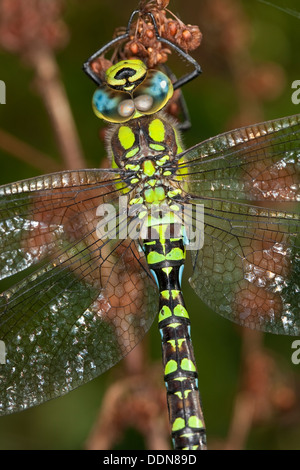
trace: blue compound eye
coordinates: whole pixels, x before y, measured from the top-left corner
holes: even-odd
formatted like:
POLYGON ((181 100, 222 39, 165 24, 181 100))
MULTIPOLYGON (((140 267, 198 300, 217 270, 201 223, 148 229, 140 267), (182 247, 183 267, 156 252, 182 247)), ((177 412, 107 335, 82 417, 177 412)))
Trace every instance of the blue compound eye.
POLYGON ((126 92, 114 89, 106 84, 96 90, 93 96, 92 103, 95 114, 100 118, 113 123, 122 123, 142 115, 150 115, 156 113, 164 107, 171 97, 173 93, 173 87, 169 78, 160 71, 150 70, 147 75, 147 78, 137 87, 133 93, 126 92))
POLYGON ((153 70, 148 71, 146 80, 135 90, 134 95, 134 102, 136 107, 138 111, 144 114, 153 114, 157 112, 164 107, 169 100, 173 94, 173 86, 171 81, 168 76, 163 73, 159 71, 153 70))
POLYGON ((129 94, 112 90, 108 86, 104 86, 97 89, 93 95, 92 104, 96 116, 107 121, 116 123, 120 123, 128 121, 135 113, 135 107, 134 103, 129 94))

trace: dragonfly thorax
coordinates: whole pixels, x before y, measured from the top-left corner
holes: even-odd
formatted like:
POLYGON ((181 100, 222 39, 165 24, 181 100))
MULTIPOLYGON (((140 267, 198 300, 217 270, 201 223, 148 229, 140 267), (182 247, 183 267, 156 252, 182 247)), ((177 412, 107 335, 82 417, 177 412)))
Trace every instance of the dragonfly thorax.
POLYGON ((176 163, 176 155, 182 151, 179 135, 175 127, 161 113, 154 116, 145 116, 115 127, 113 132, 109 137, 108 144, 114 167, 118 167, 125 172, 126 179, 144 201, 148 203, 159 203, 165 200, 170 192, 174 190, 174 184, 171 180, 174 172, 177 168, 176 163))

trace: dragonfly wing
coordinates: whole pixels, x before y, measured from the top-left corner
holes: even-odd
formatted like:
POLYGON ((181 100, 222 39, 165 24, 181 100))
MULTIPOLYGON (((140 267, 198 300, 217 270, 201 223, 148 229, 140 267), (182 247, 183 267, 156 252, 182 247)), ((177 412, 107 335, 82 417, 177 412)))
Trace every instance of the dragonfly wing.
POLYGON ((206 202, 204 219, 205 221, 204 246, 202 250, 192 252, 193 266, 194 270, 190 281, 197 294, 213 309, 225 317, 241 325, 256 329, 281 334, 300 335, 299 303, 300 281, 299 225, 300 220, 298 215, 285 212, 279 212, 269 209, 263 209, 248 205, 227 202, 223 207, 211 201, 208 208, 206 202))
POLYGON ((99 170, 81 170, 79 171, 68 171, 50 174, 6 185, 0 187, 0 230, 1 234, 0 245, 0 279, 13 275, 39 262, 50 254, 64 249, 66 243, 78 238, 78 232, 84 231, 87 223, 85 214, 96 210, 97 205, 104 204, 107 198, 111 200, 119 195, 115 188, 119 179, 116 173, 99 170))
MULTIPOLYGON (((55 189, 48 189, 45 196, 45 188, 30 190, 26 182, 22 183, 23 191, 16 192, 10 199, 11 203, 8 216, 13 220, 13 207, 16 207, 17 220, 24 219, 24 234, 20 237, 21 247, 18 253, 20 264, 16 263, 12 272, 22 269, 31 247, 38 249, 43 243, 41 239, 45 237, 44 248, 33 262, 39 263, 39 268, 0 295, 0 309, 0 413, 5 414, 27 408, 68 392, 104 372, 128 353, 144 335, 151 325, 158 308, 156 287, 147 269, 144 256, 133 239, 99 239, 99 220, 96 216, 97 207, 104 201, 112 201, 118 192, 113 181, 98 169, 93 174, 95 184, 57 185, 55 189), (49 241, 51 250, 45 252, 49 241)), ((68 176, 74 178, 81 172, 68 172, 68 176)))
POLYGON ((286 202, 300 200, 299 177, 300 114, 231 131, 207 140, 193 147, 179 155, 179 169, 177 173, 177 178, 190 193, 203 197, 213 197, 227 200, 250 201, 264 201, 286 202), (184 175, 184 184, 181 176, 184 175))
POLYGON ((178 176, 184 190, 188 187, 190 203, 204 204, 204 248, 192 253, 194 271, 190 281, 197 294, 213 309, 230 320, 251 328, 281 334, 300 335, 300 219, 295 202, 299 201, 300 115, 229 132, 206 141, 183 154, 184 162, 179 166, 184 178, 178 176))

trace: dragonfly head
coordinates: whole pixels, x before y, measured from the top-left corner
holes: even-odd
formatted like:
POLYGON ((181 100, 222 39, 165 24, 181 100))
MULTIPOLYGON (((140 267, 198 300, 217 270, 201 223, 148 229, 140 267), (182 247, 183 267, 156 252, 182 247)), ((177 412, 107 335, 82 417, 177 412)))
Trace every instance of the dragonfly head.
POLYGON ((106 77, 104 85, 98 88, 93 96, 93 108, 96 115, 100 118, 113 123, 122 123, 139 117, 143 115, 150 115, 156 113, 164 107, 173 95, 173 87, 170 78, 165 74, 158 70, 148 70, 144 63, 140 60, 124 60, 110 67, 106 72, 106 77))

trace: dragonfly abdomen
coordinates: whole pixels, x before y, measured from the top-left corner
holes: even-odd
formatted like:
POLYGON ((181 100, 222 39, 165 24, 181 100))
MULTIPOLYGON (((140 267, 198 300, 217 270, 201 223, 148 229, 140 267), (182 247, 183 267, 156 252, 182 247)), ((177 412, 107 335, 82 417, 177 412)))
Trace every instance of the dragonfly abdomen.
POLYGON ((149 267, 159 287, 159 326, 162 342, 162 351, 164 371, 164 378, 167 390, 167 400, 175 449, 193 450, 206 448, 205 426, 201 409, 198 385, 198 378, 190 332, 190 321, 185 305, 180 285, 185 258, 185 249, 182 237, 166 240, 161 239, 144 241, 144 247, 149 267))

